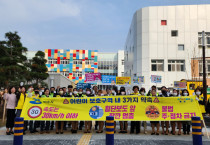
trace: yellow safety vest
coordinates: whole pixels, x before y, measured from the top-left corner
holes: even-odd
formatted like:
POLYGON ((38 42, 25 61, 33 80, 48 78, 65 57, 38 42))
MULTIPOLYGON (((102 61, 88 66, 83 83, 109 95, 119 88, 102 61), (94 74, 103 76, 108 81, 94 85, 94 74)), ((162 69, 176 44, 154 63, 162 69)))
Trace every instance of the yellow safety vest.
MULTIPOLYGON (((201 112, 202 113, 206 113, 205 106, 206 105, 199 104, 201 112)), ((203 101, 204 97, 203 96, 199 96, 198 100, 199 99, 201 101, 203 101)), ((196 95, 196 97, 197 97, 197 96, 196 95)))

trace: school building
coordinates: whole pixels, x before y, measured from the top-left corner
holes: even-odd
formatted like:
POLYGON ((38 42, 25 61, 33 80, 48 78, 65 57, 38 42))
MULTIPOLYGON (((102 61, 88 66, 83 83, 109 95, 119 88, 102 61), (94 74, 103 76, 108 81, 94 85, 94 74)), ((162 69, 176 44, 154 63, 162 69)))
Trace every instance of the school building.
POLYGON ((88 73, 101 73, 101 75, 109 75, 120 76, 124 75, 124 51, 120 50, 116 53, 112 52, 113 53, 98 52, 98 50, 73 50, 53 49, 45 49, 45 59, 47 59, 47 61, 46 65, 49 73, 59 73, 65 76, 77 84, 78 83, 85 83, 85 74, 88 73))
MULTIPOLYGON (((134 13, 132 21, 130 27, 128 31, 127 37, 124 48, 125 52, 125 71, 124 75, 133 77, 136 76, 145 76, 145 84, 139 85, 144 87, 148 90, 152 85, 156 85, 160 87, 164 85, 168 87, 173 87, 174 81, 179 81, 182 79, 193 79, 191 66, 192 64, 192 58, 202 58, 202 31, 205 31, 206 57, 210 56, 210 5, 181 5, 177 6, 158 6, 141 8, 134 13), (162 77, 161 83, 151 83, 151 75, 158 75, 162 77)), ((210 66, 208 62, 207 70, 208 68, 208 73, 207 77, 210 78, 209 71, 210 66)), ((202 73, 198 73, 197 77, 201 76, 202 73)))

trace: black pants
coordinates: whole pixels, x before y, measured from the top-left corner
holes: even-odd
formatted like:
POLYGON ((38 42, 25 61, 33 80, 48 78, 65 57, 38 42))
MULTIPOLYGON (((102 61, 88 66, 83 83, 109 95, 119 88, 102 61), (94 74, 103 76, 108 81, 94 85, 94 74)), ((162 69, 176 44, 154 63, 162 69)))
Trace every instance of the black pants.
POLYGON ((97 120, 96 122, 95 120, 95 130, 97 130, 98 125, 99 125, 97 120))
POLYGON ((34 121, 29 121, 29 130, 32 131, 36 130, 36 129, 38 126, 38 121, 32 122, 34 121))
POLYGON ((183 132, 184 132, 187 133, 185 132, 189 133, 190 131, 190 125, 187 123, 183 122, 183 132))
POLYGON ((52 130, 54 127, 54 121, 51 121, 51 125, 50 126, 52 130))
POLYGON ((41 129, 39 130, 44 131, 44 129, 47 131, 49 131, 50 125, 50 121, 41 121, 41 129), (45 124, 45 122, 46 122, 46 123, 45 124))
POLYGON ((131 133, 134 133, 135 128, 136 129, 136 133, 140 133, 140 121, 131 121, 131 133))
POLYGON ((15 113, 15 109, 7 109, 7 117, 6 128, 13 128, 14 127, 14 123, 15 117, 16 116, 15 113))
POLYGON ((64 121, 64 125, 63 128, 64 130, 67 129, 66 124, 67 126, 67 121, 64 121))
POLYGON ((79 128, 82 128, 84 125, 84 121, 80 121, 79 128))

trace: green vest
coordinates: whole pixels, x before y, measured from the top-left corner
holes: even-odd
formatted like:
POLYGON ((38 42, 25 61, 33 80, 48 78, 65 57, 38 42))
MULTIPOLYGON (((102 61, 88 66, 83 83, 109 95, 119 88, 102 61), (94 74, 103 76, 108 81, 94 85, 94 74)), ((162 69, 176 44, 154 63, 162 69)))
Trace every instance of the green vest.
POLYGON ((48 97, 46 95, 42 95, 41 98, 53 98, 53 95, 50 94, 48 97))

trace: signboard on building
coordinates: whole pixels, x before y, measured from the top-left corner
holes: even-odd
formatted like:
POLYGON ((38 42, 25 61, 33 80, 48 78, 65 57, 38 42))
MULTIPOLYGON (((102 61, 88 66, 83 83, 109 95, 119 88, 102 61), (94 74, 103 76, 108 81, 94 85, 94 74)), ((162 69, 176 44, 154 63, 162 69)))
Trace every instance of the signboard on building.
POLYGON ((137 76, 133 77, 133 84, 143 84, 144 82, 144 76, 137 76))
POLYGON ((85 75, 86 79, 86 83, 101 83, 101 74, 99 73, 86 73, 85 75))
POLYGON ((186 88, 186 82, 176 81, 174 81, 174 88, 178 88, 182 89, 186 88))
POLYGON ((157 75, 151 75, 151 82, 154 83, 161 83, 162 79, 162 77, 157 75))
POLYGON ((116 83, 116 76, 102 75, 102 84, 105 85, 115 85, 116 83))
POLYGON ((116 77, 116 84, 119 85, 130 85, 131 83, 131 77, 116 77))
POLYGON ((77 83, 77 89, 82 89, 80 88, 84 89, 91 88, 91 84, 89 83, 77 83))

